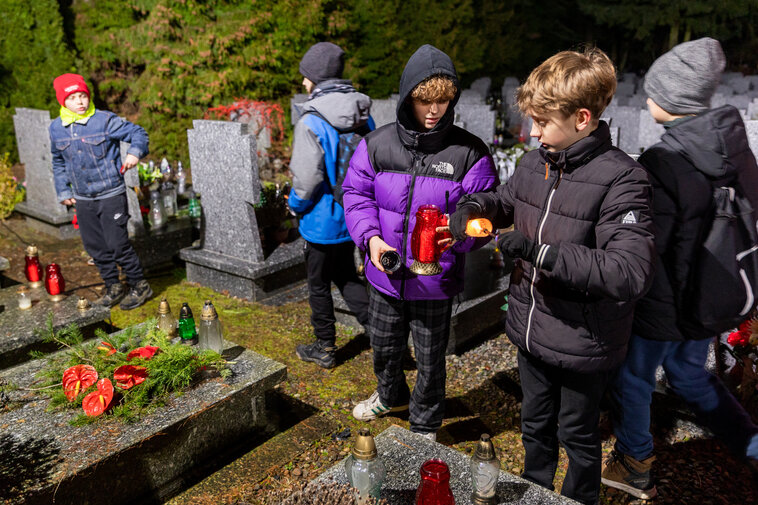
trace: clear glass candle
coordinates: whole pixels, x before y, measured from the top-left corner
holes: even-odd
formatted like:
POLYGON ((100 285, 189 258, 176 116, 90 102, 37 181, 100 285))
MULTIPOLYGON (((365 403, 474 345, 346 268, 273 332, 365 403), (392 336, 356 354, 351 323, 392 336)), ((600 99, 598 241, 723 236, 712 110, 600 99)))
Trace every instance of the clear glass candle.
POLYGON ((17 292, 19 309, 24 310, 30 309, 32 307, 32 303, 31 294, 29 290, 26 286, 22 286, 18 288, 17 292))
POLYGON ((221 324, 214 306, 208 299, 204 305, 201 315, 199 330, 199 345, 201 349, 208 349, 216 352, 220 354, 223 350, 223 340, 221 324))
POLYGON ((382 485, 386 476, 386 469, 383 461, 378 455, 374 440, 367 428, 362 428, 359 432, 354 447, 345 462, 345 469, 348 480, 355 493, 357 504, 362 505, 369 503, 371 499, 379 500, 382 485))

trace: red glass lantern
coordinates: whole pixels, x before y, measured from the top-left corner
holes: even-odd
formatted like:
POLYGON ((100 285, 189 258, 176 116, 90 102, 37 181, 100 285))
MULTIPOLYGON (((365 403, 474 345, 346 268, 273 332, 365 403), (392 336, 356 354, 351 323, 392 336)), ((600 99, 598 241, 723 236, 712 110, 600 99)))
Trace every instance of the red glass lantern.
POLYGON ((62 275, 58 264, 52 263, 46 267, 45 287, 52 301, 59 301, 64 298, 65 284, 65 280, 62 275))
POLYGON ((447 226, 447 219, 436 205, 422 205, 416 213, 416 221, 411 238, 411 250, 414 260, 409 270, 418 275, 436 275, 442 272, 442 268, 439 262, 439 258, 447 247, 439 244, 440 240, 452 237, 448 232, 436 232, 437 227, 447 226))
POLYGON ((29 245, 26 250, 25 263, 25 275, 30 287, 37 288, 42 286, 43 276, 42 268, 38 256, 38 248, 34 245, 29 245))
POLYGON ((432 459, 425 462, 420 469, 421 481, 417 490, 416 497, 416 505, 455 505, 455 500, 450 485, 450 474, 449 469, 446 463, 439 459, 432 459))

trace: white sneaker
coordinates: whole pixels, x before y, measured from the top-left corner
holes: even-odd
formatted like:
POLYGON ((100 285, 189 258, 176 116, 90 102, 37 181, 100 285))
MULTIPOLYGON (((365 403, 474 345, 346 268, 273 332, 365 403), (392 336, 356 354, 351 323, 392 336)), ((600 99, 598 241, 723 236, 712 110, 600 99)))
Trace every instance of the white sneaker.
POLYGON ((408 404, 392 407, 388 407, 383 404, 379 397, 378 391, 374 391, 368 399, 360 402, 354 407, 352 414, 355 419, 361 421, 370 421, 391 412, 396 412, 405 410, 408 408, 408 404))
POLYGON ((432 441, 436 442, 436 432, 429 432, 425 433, 416 433, 419 435, 432 441))

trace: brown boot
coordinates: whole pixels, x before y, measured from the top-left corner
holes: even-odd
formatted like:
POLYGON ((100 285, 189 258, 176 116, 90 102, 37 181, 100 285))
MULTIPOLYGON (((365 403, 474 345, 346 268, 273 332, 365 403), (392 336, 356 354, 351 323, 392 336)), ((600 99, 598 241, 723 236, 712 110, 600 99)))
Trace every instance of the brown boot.
POLYGON ((651 475, 651 466, 656 456, 651 456, 641 461, 613 450, 604 462, 601 481, 607 486, 624 491, 638 498, 648 500, 656 496, 657 490, 651 475))

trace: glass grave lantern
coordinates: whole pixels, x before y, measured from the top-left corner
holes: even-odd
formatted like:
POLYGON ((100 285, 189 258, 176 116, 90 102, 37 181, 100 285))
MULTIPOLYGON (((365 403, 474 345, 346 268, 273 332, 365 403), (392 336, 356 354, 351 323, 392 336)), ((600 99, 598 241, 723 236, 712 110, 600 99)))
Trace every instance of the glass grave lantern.
POLYGON ((77 309, 80 313, 84 313, 88 311, 91 307, 90 301, 81 296, 80 296, 77 301, 77 309))
POLYGON ((45 283, 46 291, 50 296, 50 300, 54 302, 59 302, 65 298, 64 291, 65 293, 65 280, 61 272, 59 265, 55 263, 52 263, 46 267, 45 283))
POLYGON ((414 260, 410 267, 410 271, 418 275, 436 275, 442 273, 442 268, 438 261, 448 246, 438 244, 441 239, 451 238, 450 232, 437 232, 438 227, 447 226, 447 218, 436 205, 423 205, 416 211, 416 221, 411 238, 411 249, 414 260))
POLYGON ((177 320, 172 314, 167 298, 163 297, 159 304, 156 328, 165 331, 169 338, 173 338, 177 337, 177 320))
POLYGON ((201 315, 201 319, 199 327, 199 345, 201 349, 208 349, 221 354, 223 350, 223 341, 221 324, 215 308, 210 300, 206 300, 201 315))
POLYGON ((357 505, 363 505, 369 503, 372 499, 379 500, 382 484, 386 476, 385 464, 378 455, 374 439, 368 428, 361 428, 351 452, 345 462, 345 469, 349 483, 354 491, 357 505))
POLYGON ((198 337, 192 312, 188 304, 186 302, 181 306, 178 324, 178 334, 181 339, 181 343, 185 345, 193 345, 198 343, 198 337))
POLYGON ((44 277, 43 274, 43 270, 38 257, 38 249, 36 245, 30 245, 26 248, 25 263, 25 276, 31 288, 37 288, 42 286, 44 277))
POLYGON ((28 287, 23 285, 17 289, 18 306, 20 310, 26 310, 32 308, 32 303, 31 294, 28 287))
POLYGON ((499 460, 496 456, 494 446, 488 434, 482 434, 471 459, 470 466, 473 492, 472 497, 472 502, 477 505, 494 505, 496 502, 496 487, 499 475, 500 468, 500 464, 499 460))
POLYGON ((166 214, 159 191, 153 190, 150 194, 150 208, 148 218, 149 223, 152 229, 157 229, 163 227, 166 223, 167 218, 166 214))
POLYGON ((416 497, 416 505, 455 505, 455 500, 450 485, 450 472, 446 463, 439 459, 430 459, 423 464, 420 469, 421 481, 417 490, 416 497))

